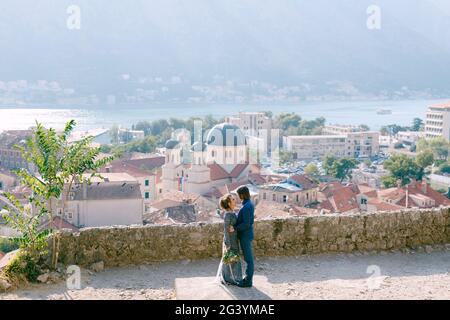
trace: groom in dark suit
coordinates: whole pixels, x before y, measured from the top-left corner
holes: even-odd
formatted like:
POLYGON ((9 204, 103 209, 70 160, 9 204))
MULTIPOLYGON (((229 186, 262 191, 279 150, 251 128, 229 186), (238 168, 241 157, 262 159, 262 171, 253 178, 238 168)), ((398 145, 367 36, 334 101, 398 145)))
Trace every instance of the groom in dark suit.
POLYGON ((254 238, 253 223, 254 225, 254 206, 250 199, 250 194, 249 189, 245 186, 241 186, 237 191, 238 195, 242 202, 242 207, 239 211, 235 227, 240 244, 242 250, 244 255, 244 259, 247 265, 244 279, 239 283, 239 286, 244 287, 251 287, 253 278, 254 270, 254 259, 253 255, 252 242, 254 238))

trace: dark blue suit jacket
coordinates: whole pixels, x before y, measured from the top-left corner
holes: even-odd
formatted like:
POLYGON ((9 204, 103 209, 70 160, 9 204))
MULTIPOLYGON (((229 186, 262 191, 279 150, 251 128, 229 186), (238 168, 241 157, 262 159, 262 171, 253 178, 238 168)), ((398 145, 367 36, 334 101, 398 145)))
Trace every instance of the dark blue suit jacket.
POLYGON ((237 231, 237 235, 239 239, 246 240, 250 241, 254 239, 253 225, 254 223, 254 207, 253 203, 249 200, 244 200, 242 208, 239 210, 235 227, 237 231))

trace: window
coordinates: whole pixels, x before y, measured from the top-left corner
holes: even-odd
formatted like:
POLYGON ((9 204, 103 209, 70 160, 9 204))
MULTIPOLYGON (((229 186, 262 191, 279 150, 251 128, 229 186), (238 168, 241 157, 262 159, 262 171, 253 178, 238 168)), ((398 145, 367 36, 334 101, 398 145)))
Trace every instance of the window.
POLYGON ((276 201, 276 196, 277 195, 273 194, 273 201, 276 201))
POLYGON ((72 220, 73 218, 73 213, 71 212, 67 212, 66 215, 67 219, 72 220))
POLYGON ((299 202, 299 195, 296 195, 296 202, 299 202))
POLYGON ((145 186, 149 186, 149 181, 147 178, 145 181, 145 186))
POLYGON ((3 182, 0 181, 0 190, 4 189, 3 188, 3 182))
POLYGON ((149 192, 145 192, 145 197, 144 195, 145 199, 149 199, 150 197, 150 196, 149 192))
POLYGON ((287 201, 287 195, 283 195, 283 202, 286 203, 287 201))

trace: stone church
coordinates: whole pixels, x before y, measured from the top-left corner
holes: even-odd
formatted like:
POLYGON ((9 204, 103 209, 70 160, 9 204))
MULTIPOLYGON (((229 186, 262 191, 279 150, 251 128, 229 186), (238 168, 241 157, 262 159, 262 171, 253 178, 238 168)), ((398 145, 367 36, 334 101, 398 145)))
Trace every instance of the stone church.
POLYGON ((215 126, 206 134, 206 138, 201 141, 196 141, 188 150, 177 140, 168 140, 165 145, 166 149, 166 162, 162 169, 162 174, 163 192, 174 190, 178 190, 189 193, 202 194, 209 192, 212 188, 239 181, 247 177, 250 169, 248 158, 248 150, 246 137, 242 131, 235 125, 227 123, 223 123, 215 126), (187 156, 190 160, 188 164, 184 161, 187 156))

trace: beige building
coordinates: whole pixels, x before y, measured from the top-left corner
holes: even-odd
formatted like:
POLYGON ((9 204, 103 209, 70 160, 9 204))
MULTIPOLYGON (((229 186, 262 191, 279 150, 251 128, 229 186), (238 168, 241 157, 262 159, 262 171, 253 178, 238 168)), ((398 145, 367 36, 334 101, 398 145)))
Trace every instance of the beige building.
MULTIPOLYGON (((73 185, 69 194, 68 200, 64 208, 64 219, 68 222, 79 228, 84 227, 97 227, 119 225, 131 225, 143 223, 143 200, 138 180, 127 173, 102 173, 102 178, 93 178, 90 185, 85 183, 73 185)), ((60 200, 55 206, 59 216, 62 216, 63 204, 60 200)))
POLYGON ((304 175, 295 175, 290 177, 286 180, 279 183, 260 186, 259 193, 259 201, 270 201, 282 203, 294 204, 300 206, 306 206, 317 202, 318 190, 318 185, 311 179, 304 175))
POLYGON ((140 189, 143 200, 143 213, 150 212, 150 203, 156 200, 158 195, 157 192, 157 175, 149 170, 145 170, 143 166, 139 167, 136 164, 140 162, 145 163, 145 161, 121 160, 111 162, 107 167, 106 167, 101 170, 102 172, 111 173, 124 173, 129 175, 133 177, 139 184, 140 189))
POLYGON ((272 119, 263 112, 240 112, 237 116, 229 117, 225 120, 229 123, 237 126, 247 135, 253 137, 257 137, 265 140, 268 151, 270 147, 271 134, 272 126, 272 119))
POLYGON ((447 140, 450 140, 450 102, 446 103, 429 106, 426 117, 425 130, 425 138, 443 137, 447 140))
MULTIPOLYGON (((0 169, 0 191, 8 191, 17 185, 17 179, 12 173, 0 169)), ((1 210, 1 206, 0 208, 1 210)))
POLYGON ((347 136, 346 156, 351 157, 362 157, 367 158, 376 155, 379 151, 379 132, 371 131, 365 132, 356 132, 348 133, 347 136))
POLYGON ((32 135, 32 130, 9 130, 1 133, 0 136, 0 168, 3 168, 11 170, 25 168, 23 169, 33 170, 33 166, 30 164, 23 158, 19 149, 15 148, 15 145, 25 145, 26 139, 32 135))

